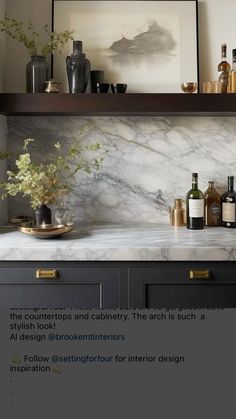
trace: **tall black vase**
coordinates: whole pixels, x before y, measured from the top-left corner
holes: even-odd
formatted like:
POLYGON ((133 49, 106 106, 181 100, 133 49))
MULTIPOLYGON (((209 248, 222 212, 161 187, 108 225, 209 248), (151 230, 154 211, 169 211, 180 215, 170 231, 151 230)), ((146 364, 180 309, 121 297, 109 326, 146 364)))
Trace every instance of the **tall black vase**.
POLYGON ((34 216, 35 214, 35 224, 36 226, 40 226, 43 224, 51 224, 52 222, 51 210, 45 205, 41 205, 35 209, 34 216))
POLYGON ((85 54, 82 51, 82 41, 73 41, 73 52, 70 57, 69 55, 66 59, 67 77, 68 75, 69 93, 85 93, 89 91, 90 87, 90 75, 91 65, 85 54))
POLYGON ((27 64, 26 71, 26 89, 27 93, 43 93, 46 85, 45 82, 50 79, 49 78, 49 67, 45 57, 43 56, 37 55, 31 57, 31 61, 27 64))

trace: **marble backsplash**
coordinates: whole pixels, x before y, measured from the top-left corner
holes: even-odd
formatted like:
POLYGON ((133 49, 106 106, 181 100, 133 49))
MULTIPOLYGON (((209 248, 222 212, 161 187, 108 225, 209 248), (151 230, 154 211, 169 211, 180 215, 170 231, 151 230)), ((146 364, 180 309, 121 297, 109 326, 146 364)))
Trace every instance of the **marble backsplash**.
MULTIPOLYGON (((6 151, 7 143, 7 118, 4 116, 0 115, 0 149, 1 153, 6 151)), ((7 202, 5 201, 0 200, 0 225, 2 225, 6 224, 7 220, 7 202)), ((0 183, 4 181, 5 179, 5 175, 7 167, 7 162, 4 160, 0 160, 0 183)))
MULTIPOLYGON (((208 180, 214 180, 220 193, 226 190, 227 175, 236 175, 236 118, 232 117, 161 117, 82 117, 8 117, 8 150, 18 152, 25 138, 35 138, 38 142, 38 146, 33 145, 33 153, 43 160, 53 153, 53 145, 58 141, 68 145, 79 137, 81 130, 87 129, 80 140, 84 143, 97 141, 102 144, 103 150, 108 150, 101 168, 96 172, 89 175, 78 173, 74 190, 68 198, 68 205, 73 208, 75 220, 81 222, 118 222, 165 223, 169 222, 168 208, 176 197, 185 198, 186 191, 191 188, 191 173, 195 171, 199 173, 199 188, 205 192, 208 180)), ((26 201, 18 197, 9 200, 8 205, 9 216, 30 213, 29 207, 26 201)))

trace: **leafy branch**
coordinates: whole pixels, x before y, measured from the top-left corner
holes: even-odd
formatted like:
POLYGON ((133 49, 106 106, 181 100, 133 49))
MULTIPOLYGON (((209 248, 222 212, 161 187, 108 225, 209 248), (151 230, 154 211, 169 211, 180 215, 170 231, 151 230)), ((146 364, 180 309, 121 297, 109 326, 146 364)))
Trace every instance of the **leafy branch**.
MULTIPOLYGON (((101 147, 99 143, 95 143, 84 147, 77 143, 69 147, 67 151, 63 149, 62 145, 58 142, 54 144, 55 150, 55 156, 46 162, 34 163, 29 150, 30 145, 36 140, 33 139, 25 139, 23 147, 23 153, 17 157, 15 163, 16 169, 13 171, 7 171, 7 182, 0 184, 3 191, 2 196, 3 199, 8 196, 14 196, 19 193, 28 198, 33 209, 43 204, 53 204, 59 201, 64 194, 68 193, 71 189, 72 180, 79 171, 82 171, 89 174, 94 170, 98 170, 102 163, 103 157, 100 151, 101 147), (83 157, 83 152, 92 152, 101 154, 90 160, 83 157)), ((11 157, 9 153, 0 153, 0 159, 9 158, 11 157)))
POLYGON ((0 31, 5 33, 13 39, 23 44, 26 48, 31 56, 39 55, 46 56, 49 54, 53 54, 57 50, 60 54, 65 45, 68 41, 73 40, 73 31, 55 32, 57 31, 51 32, 47 23, 43 28, 44 31, 47 36, 48 41, 44 43, 40 42, 40 34, 35 27, 31 21, 24 23, 15 19, 11 19, 6 13, 4 19, 0 20, 0 31))

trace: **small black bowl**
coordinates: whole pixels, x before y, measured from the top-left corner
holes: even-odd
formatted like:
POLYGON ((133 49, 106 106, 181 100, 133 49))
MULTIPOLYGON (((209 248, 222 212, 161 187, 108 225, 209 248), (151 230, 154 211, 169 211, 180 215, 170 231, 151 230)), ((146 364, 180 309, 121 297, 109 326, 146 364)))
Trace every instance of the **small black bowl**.
POLYGON ((107 93, 109 90, 109 85, 110 87, 109 83, 96 83, 97 94, 98 93, 107 93))
POLYGON ((111 84, 111 87, 112 93, 125 93, 127 89, 127 84, 119 83, 115 84, 111 84))

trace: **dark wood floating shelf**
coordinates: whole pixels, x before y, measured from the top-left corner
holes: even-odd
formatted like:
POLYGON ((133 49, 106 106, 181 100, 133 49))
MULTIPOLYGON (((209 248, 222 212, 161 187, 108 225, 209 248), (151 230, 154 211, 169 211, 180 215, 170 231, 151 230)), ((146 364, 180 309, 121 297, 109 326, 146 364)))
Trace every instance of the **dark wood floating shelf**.
POLYGON ((43 94, 3 93, 0 96, 0 114, 7 115, 46 115, 51 116, 55 115, 100 116, 161 116, 167 115, 192 116, 236 116, 236 94, 135 94, 43 94))

